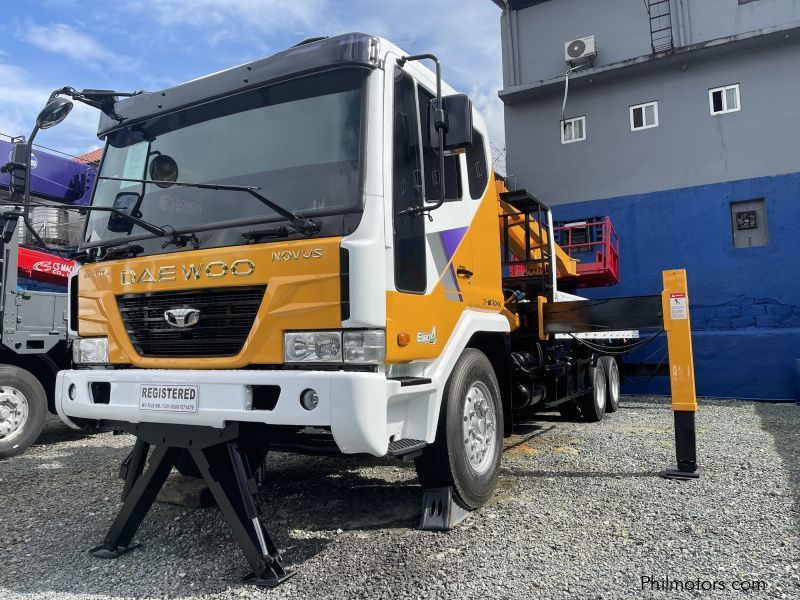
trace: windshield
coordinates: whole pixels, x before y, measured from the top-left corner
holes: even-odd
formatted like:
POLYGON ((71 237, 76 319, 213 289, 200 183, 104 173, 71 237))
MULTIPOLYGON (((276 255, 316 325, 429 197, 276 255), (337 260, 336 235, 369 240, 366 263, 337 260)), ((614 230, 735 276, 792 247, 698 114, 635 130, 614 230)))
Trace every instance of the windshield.
MULTIPOLYGON (((116 208, 158 226, 187 231, 243 219, 285 220, 262 202, 247 193, 101 179, 106 176, 129 179, 167 179, 179 182, 253 186, 265 197, 284 208, 307 217, 343 214, 361 210, 361 137, 364 88, 368 70, 351 68, 321 73, 241 93, 141 122, 110 134, 92 204, 116 208), (175 173, 158 173, 166 155, 175 173)), ((109 212, 94 211, 88 219, 84 239, 85 245, 116 243, 153 236, 144 229, 109 212)), ((242 243, 242 237, 215 239, 213 245, 242 243)), ((209 232, 206 239, 225 235, 209 232)))

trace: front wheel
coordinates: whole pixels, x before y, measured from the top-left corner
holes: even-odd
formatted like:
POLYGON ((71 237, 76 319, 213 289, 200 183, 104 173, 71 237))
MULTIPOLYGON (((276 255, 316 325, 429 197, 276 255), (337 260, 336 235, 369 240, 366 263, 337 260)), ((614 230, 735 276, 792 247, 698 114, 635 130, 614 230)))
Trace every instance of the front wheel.
POLYGON ((13 365, 0 365, 0 458, 7 458, 20 454, 33 444, 41 432, 45 422, 47 413, 47 399, 45 391, 40 382, 29 372, 13 365))
POLYGON ((482 507, 491 497, 498 479, 502 450, 503 428, 503 414, 499 387, 491 364, 485 355, 479 350, 468 348, 463 353, 452 372, 445 387, 436 440, 414 461, 420 482, 424 488, 446 487, 452 486, 455 494, 463 505, 471 509, 482 507))

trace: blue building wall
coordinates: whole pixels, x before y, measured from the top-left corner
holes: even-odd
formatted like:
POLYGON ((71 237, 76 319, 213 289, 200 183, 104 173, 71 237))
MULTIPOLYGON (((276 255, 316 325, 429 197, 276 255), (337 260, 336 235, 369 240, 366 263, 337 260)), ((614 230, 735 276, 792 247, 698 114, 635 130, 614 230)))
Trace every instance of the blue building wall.
MULTIPOLYGON (((661 292, 661 270, 685 267, 688 277, 697 389, 700 396, 786 400, 797 398, 794 362, 800 355, 800 173, 751 179, 555 206, 552 210, 557 221, 610 215, 620 237, 621 283, 613 287, 579 291, 583 295, 594 298, 657 294, 661 292), (769 241, 766 246, 734 249, 731 229, 730 202, 765 198, 769 241)), ((630 378, 624 390, 629 393, 669 393, 666 378, 630 378)), ((661 340, 642 350, 635 359, 657 364, 665 356, 661 340)))

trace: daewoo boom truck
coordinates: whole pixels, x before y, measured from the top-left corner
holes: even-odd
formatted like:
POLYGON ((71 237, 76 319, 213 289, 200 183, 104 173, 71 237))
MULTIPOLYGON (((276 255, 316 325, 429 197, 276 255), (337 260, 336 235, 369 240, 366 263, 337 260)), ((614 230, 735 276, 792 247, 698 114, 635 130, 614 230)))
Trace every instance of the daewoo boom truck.
MULTIPOLYGON (((136 548, 135 533, 173 466, 203 476, 253 571, 249 582, 273 587, 291 575, 261 521, 252 472, 270 449, 357 454, 414 460, 424 494, 423 527, 448 528, 462 511, 483 507, 496 487, 503 445, 518 411, 556 409, 591 422, 601 420, 619 401, 619 369, 613 355, 644 341, 623 330, 667 329, 671 352, 673 398, 680 398, 681 424, 693 424, 694 392, 684 272, 667 271, 662 295, 596 302, 560 293, 557 282, 577 276, 576 262, 554 243, 549 209, 524 190, 508 191, 493 175, 486 123, 469 101, 441 80, 439 62, 433 55, 410 56, 386 40, 362 33, 308 40, 276 55, 157 92, 128 94, 67 88, 55 91, 39 119, 49 120, 73 99, 93 102, 102 110, 98 133, 106 145, 69 294, 70 327, 75 336, 73 369, 60 372, 55 392, 60 416, 70 426, 129 432, 137 440, 122 469, 124 503, 95 555, 111 559, 136 548), (666 311, 672 293, 681 310, 666 311)), ((694 472, 694 456, 679 453, 679 468, 694 472)))

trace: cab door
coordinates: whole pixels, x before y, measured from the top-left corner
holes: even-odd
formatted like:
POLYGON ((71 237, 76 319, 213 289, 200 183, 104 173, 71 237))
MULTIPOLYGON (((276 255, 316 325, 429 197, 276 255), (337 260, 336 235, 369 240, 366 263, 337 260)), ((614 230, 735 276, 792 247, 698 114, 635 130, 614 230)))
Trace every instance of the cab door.
POLYGON ((404 68, 387 66, 387 87, 392 86, 387 98, 391 159, 385 163, 391 170, 387 192, 387 223, 391 220, 393 230, 387 232, 387 241, 392 240, 387 259, 393 273, 387 292, 387 363, 436 358, 445 346, 464 308, 469 305, 472 270, 472 247, 467 233, 473 211, 471 203, 463 203, 461 155, 447 156, 445 174, 440 173, 439 157, 427 141, 429 103, 432 98, 430 72, 408 62, 404 68), (445 184, 446 202, 435 211, 425 212, 439 200, 442 180, 445 184))

